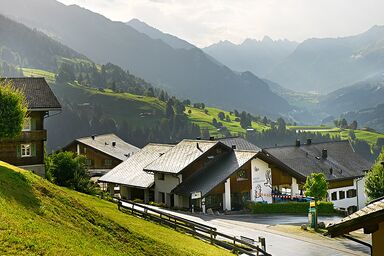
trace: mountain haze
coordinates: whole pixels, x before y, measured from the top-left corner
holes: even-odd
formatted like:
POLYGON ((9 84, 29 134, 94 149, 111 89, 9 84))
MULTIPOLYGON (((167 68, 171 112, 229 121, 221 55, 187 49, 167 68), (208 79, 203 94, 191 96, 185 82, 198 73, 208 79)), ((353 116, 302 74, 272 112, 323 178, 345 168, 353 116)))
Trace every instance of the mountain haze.
POLYGON ((378 105, 384 103, 384 73, 363 81, 362 81, 350 86, 345 87, 328 94, 321 100, 320 104, 322 108, 329 113, 334 114, 338 114, 351 111, 357 111, 363 109, 376 107, 378 105))
POLYGON ((177 37, 169 34, 164 33, 157 29, 152 27, 145 23, 137 19, 133 19, 126 23, 126 24, 131 27, 140 32, 148 36, 153 39, 158 39, 163 41, 163 42, 176 49, 188 49, 195 48, 195 46, 189 43, 188 42, 177 37))
POLYGON ((255 113, 268 114, 278 114, 292 108, 286 101, 272 92, 266 84, 255 76, 248 74, 238 74, 214 61, 202 51, 196 48, 186 49, 176 49, 158 39, 153 39, 146 35, 121 22, 114 22, 100 15, 74 5, 66 6, 55 1, 32 0, 28 1, 17 0, 11 1, 0 0, 1 12, 31 27, 40 29, 57 39, 64 44, 87 56, 98 63, 112 62, 124 68, 154 84, 165 88, 171 93, 179 97, 188 98, 194 101, 201 101, 205 103, 230 109, 236 108, 255 113))
POLYGON ((296 50, 268 74, 267 78, 279 83, 288 88, 299 91, 315 91, 323 93, 329 92, 365 79, 371 76, 378 74, 384 70, 384 26, 374 26, 366 32, 353 36, 338 38, 309 39, 297 46, 296 50))
POLYGON ((26 67, 30 67, 52 71, 57 70, 57 63, 63 58, 80 58, 86 60, 86 57, 63 45, 53 40, 41 32, 33 31, 21 24, 13 21, 0 14, 0 60, 4 61, 11 65, 26 67))
POLYGON ((247 39, 242 43, 238 45, 228 41, 222 41, 207 47, 203 49, 204 51, 232 69, 239 71, 250 71, 259 76, 264 77, 277 65, 293 52, 298 44, 298 43, 286 40, 280 40, 274 41, 266 36, 260 41, 253 39, 247 39))

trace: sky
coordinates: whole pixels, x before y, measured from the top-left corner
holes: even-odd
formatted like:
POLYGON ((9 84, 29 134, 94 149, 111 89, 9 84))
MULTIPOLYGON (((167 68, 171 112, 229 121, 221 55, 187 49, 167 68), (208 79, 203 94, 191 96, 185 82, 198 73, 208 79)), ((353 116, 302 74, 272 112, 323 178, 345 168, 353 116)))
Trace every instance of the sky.
POLYGON ((175 35, 200 47, 204 47, 217 42, 227 40, 236 43, 241 43, 245 38, 261 39, 266 35, 275 40, 280 39, 287 39, 301 42, 307 38, 339 37, 357 34, 365 31, 374 25, 384 25, 384 0, 378 0, 58 0, 65 4, 75 4, 101 14, 112 20, 125 22, 136 18, 164 32, 175 35))

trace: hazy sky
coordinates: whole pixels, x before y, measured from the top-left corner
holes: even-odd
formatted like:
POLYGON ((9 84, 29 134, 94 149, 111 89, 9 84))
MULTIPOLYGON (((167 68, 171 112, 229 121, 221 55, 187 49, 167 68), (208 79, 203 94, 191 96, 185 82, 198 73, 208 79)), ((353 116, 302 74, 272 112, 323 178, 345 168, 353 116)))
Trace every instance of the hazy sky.
POLYGON ((163 31, 180 37, 198 46, 203 47, 221 40, 229 40, 236 43, 240 43, 246 38, 261 39, 265 34, 274 39, 285 38, 298 41, 313 37, 333 37, 357 34, 366 30, 376 24, 384 25, 384 0, 378 0, 58 0, 65 4, 76 4, 101 14, 113 20, 120 21, 128 21, 133 18, 137 18, 163 31))

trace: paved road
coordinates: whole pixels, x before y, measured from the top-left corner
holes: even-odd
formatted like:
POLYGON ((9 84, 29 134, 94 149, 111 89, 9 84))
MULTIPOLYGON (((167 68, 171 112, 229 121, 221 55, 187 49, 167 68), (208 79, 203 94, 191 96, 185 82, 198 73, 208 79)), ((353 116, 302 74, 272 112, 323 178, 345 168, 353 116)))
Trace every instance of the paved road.
MULTIPOLYGON (((303 216, 275 215, 223 215, 219 216, 197 215, 192 215, 180 212, 175 212, 168 210, 160 209, 163 211, 188 219, 208 225, 216 227, 218 231, 229 235, 238 236, 244 236, 256 239, 260 236, 266 237, 267 251, 273 255, 319 256, 362 255, 369 255, 369 250, 367 247, 343 238, 331 238, 320 236, 315 236, 307 237, 283 232, 269 228, 270 225, 285 224, 298 224, 307 222, 307 217, 303 216)), ((338 220, 337 216, 330 218, 320 218, 320 221, 331 222, 338 220)))

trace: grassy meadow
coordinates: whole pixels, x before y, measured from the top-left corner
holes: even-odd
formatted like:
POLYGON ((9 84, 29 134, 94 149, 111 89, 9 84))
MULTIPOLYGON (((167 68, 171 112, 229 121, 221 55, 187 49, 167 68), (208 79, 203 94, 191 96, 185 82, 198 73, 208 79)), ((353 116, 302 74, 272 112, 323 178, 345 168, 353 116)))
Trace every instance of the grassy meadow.
POLYGON ((82 194, 65 188, 59 187, 27 171, 15 167, 0 161, 0 255, 173 255, 231 255, 229 252, 189 236, 151 222, 146 221, 118 211, 116 205, 93 196, 82 194))

